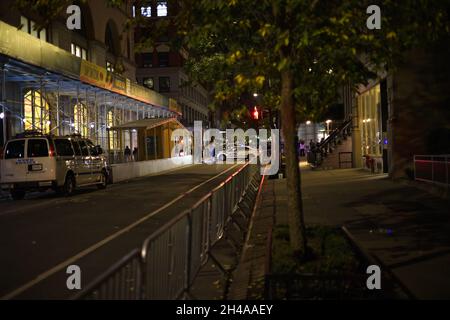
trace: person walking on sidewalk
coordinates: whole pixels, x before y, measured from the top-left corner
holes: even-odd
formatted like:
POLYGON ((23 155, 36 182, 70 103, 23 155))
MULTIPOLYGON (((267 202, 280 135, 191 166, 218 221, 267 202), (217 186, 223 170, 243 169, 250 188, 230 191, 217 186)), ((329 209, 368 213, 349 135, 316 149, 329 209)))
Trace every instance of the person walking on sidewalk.
POLYGON ((124 149, 125 162, 129 162, 131 157, 131 150, 128 145, 127 147, 126 145, 125 151, 124 149))

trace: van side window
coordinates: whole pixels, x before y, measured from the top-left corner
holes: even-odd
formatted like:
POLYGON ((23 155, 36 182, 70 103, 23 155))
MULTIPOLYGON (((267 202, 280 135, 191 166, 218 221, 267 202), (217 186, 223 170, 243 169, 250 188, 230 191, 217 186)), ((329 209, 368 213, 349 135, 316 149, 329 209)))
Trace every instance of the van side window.
POLYGON ((47 140, 43 139, 29 139, 28 141, 27 156, 28 157, 36 158, 41 157, 49 157, 47 140))
POLYGON ((76 156, 81 156, 81 150, 79 145, 77 141, 72 140, 72 143, 74 151, 76 156))
POLYGON ((54 140, 56 151, 58 156, 73 156, 74 154, 70 140, 66 139, 56 139, 54 140))
POLYGON ((96 148, 91 141, 87 140, 86 141, 87 145, 89 149, 90 154, 93 156, 98 156, 98 153, 96 148))
POLYGON ((17 141, 13 141, 9 142, 6 148, 5 159, 13 159, 24 158, 25 146, 25 140, 19 140, 17 141))
POLYGON ((89 152, 88 147, 85 142, 81 140, 80 142, 79 140, 80 149, 81 147, 82 156, 89 156, 89 152))

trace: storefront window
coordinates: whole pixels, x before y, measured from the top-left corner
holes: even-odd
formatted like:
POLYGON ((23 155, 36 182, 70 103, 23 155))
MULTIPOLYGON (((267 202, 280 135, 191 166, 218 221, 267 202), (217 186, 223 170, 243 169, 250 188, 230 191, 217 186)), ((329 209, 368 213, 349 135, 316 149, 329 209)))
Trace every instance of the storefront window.
POLYGON ((364 155, 381 156, 382 151, 380 121, 380 103, 381 99, 380 94, 380 85, 378 85, 358 96, 359 117, 361 132, 361 140, 362 154, 364 155))
POLYGON ((50 132, 50 124, 51 126, 50 118, 49 105, 43 96, 41 98, 41 92, 32 90, 27 92, 24 96, 24 130, 36 130, 41 132, 45 134, 50 132))
MULTIPOLYGON (((117 132, 115 131, 110 131, 109 136, 109 146, 110 150, 116 150, 118 149, 117 132)), ((108 129, 115 126, 116 124, 116 122, 114 116, 114 112, 115 111, 111 110, 107 113, 107 123, 108 129)))
POLYGON ((88 137, 88 114, 87 107, 80 103, 74 107, 74 125, 75 133, 80 134, 84 137, 88 137))

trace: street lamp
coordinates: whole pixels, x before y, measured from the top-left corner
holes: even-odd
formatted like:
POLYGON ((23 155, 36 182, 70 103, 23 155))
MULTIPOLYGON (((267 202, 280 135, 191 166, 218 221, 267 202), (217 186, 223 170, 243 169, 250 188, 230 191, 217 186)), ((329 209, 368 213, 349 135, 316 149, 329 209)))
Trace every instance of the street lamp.
POLYGON ((306 124, 306 125, 310 125, 311 123, 311 121, 307 121, 306 124))
POLYGON ((326 121, 327 127, 327 135, 329 135, 330 131, 330 125, 332 122, 332 120, 328 120, 326 121))

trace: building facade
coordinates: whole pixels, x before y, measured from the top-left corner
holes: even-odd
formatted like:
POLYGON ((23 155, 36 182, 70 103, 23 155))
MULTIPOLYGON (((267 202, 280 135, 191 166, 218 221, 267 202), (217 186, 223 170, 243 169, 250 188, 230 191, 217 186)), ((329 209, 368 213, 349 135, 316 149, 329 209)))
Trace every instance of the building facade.
POLYGON ((73 1, 81 8, 81 30, 68 30, 66 23, 68 16, 64 13, 47 25, 42 24, 43 19, 31 11, 14 9, 13 0, 8 0, 0 2, 0 27, 1 119, 1 146, 11 137, 26 130, 38 131, 42 133, 59 135, 78 134, 89 138, 114 154, 122 153, 125 146, 136 146, 136 132, 125 132, 120 136, 112 131, 109 135, 109 128, 128 122, 146 118, 179 117, 179 112, 173 107, 176 103, 152 90, 138 85, 136 81, 136 67, 134 58, 134 33, 124 28, 128 18, 133 14, 131 1, 118 8, 108 6, 105 0, 82 2, 73 1), (36 25, 41 25, 42 29, 37 29, 36 25))
POLYGON ((365 167, 374 171, 388 173, 393 178, 400 178, 410 176, 414 171, 414 155, 441 155, 450 153, 450 110, 449 106, 450 100, 449 81, 450 65, 448 58, 450 54, 450 45, 446 43, 438 43, 435 48, 418 49, 405 53, 401 64, 393 71, 380 75, 378 79, 371 81, 368 85, 360 87, 355 96, 351 116, 353 120, 353 150, 354 162, 357 167, 365 167))
MULTIPOLYGON (((187 127, 192 128, 195 121, 203 121, 206 126, 210 126, 209 97, 209 93, 201 84, 193 83, 189 77, 183 69, 184 64, 188 57, 188 53, 184 50, 175 50, 170 47, 169 40, 173 33, 174 35, 174 30, 169 30, 169 35, 160 38, 160 42, 154 47, 142 48, 136 55, 136 63, 137 67, 136 74, 139 83, 148 88, 156 91, 164 95, 177 101, 179 107, 182 115, 180 121, 187 127)), ((139 4, 135 4, 132 11, 136 15, 140 15, 145 19, 166 19, 176 14, 176 1, 140 1, 139 4)), ((135 37, 137 42, 148 31, 137 28, 135 31, 135 37)))

